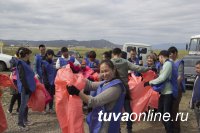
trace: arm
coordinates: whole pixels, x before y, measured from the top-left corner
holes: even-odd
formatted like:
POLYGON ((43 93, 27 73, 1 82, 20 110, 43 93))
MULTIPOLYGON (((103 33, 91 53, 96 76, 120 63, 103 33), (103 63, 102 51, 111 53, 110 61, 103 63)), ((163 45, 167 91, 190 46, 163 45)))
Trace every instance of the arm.
POLYGON ((150 68, 137 65, 134 64, 128 61, 127 60, 128 65, 128 69, 133 71, 141 73, 142 72, 148 72, 146 71, 150 70, 150 68))
POLYGON ((56 69, 59 69, 60 67, 60 62, 59 57, 56 62, 56 69))
POLYGON ((23 67, 22 64, 19 64, 18 67, 19 74, 19 78, 22 84, 23 88, 24 88, 26 93, 30 92, 29 87, 26 81, 26 75, 23 67))
POLYGON ((170 62, 166 62, 163 66, 163 70, 162 73, 160 73, 159 77, 155 79, 150 81, 149 83, 150 85, 155 84, 153 85, 159 84, 163 82, 168 78, 169 78, 170 73, 171 75, 172 69, 172 64, 170 62))
MULTIPOLYGON (((177 78, 178 82, 178 85, 180 86, 183 79, 184 80, 183 78, 184 76, 183 71, 184 73, 184 67, 182 63, 181 63, 178 68, 178 80, 177 78)), ((180 87, 179 87, 179 88, 180 88, 180 87)))
POLYGON ((86 85, 84 89, 90 91, 96 91, 97 90, 99 85, 100 85, 101 82, 93 82, 89 80, 87 80, 86 83, 86 85))
POLYGON ((35 66, 34 64, 34 69, 33 69, 35 74, 37 74, 37 64, 38 66, 37 60, 37 56, 35 56, 34 62, 35 66))
POLYGON ((123 92, 121 92, 122 90, 120 86, 118 85, 114 86, 113 86, 106 90, 101 93, 95 97, 89 96, 86 95, 82 92, 79 93, 80 98, 85 102, 88 103, 89 108, 90 107, 94 107, 92 108, 96 107, 101 106, 106 104, 117 100, 121 94, 123 92))

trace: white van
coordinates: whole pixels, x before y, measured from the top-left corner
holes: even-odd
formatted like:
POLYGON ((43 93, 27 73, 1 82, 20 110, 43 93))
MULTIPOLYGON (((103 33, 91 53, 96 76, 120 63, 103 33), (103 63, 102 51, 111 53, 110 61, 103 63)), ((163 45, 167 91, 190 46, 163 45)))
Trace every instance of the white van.
POLYGON ((126 52, 127 52, 127 57, 130 58, 129 51, 130 53, 131 49, 136 49, 137 55, 139 52, 141 57, 142 56, 143 65, 144 64, 146 64, 146 56, 152 52, 152 46, 148 44, 140 43, 126 43, 123 45, 123 49, 122 50, 126 52))

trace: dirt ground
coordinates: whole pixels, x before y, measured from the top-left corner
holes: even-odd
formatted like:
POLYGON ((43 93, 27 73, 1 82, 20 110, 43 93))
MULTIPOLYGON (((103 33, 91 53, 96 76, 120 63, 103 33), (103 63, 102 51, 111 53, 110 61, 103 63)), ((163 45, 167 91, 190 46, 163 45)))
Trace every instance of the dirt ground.
MULTIPOLYGON (((30 111, 29 114, 29 120, 30 120, 35 123, 33 125, 29 127, 30 130, 26 133, 61 133, 58 122, 56 116, 56 114, 44 114, 30 111)), ((181 123, 181 125, 182 133, 198 133, 197 128, 197 126, 195 118, 193 111, 188 108, 188 103, 191 96, 192 91, 191 90, 187 90, 187 91, 183 96, 180 107, 180 112, 187 113, 189 113, 188 120, 184 122, 181 123)), ((136 133, 164 133, 165 131, 163 126, 161 122, 134 122, 133 127, 133 132, 136 133)), ((6 115, 8 123, 8 128, 6 132, 7 133, 20 133, 17 127, 17 119, 18 115, 14 114, 10 115, 11 114, 6 113, 6 115)), ((9 102, 11 96, 7 90, 3 95, 2 101, 4 110, 6 112, 9 102)), ((122 129, 122 133, 126 133, 126 123, 122 122, 121 125, 122 129)), ((85 125, 85 133, 88 133, 88 128, 86 122, 85 125)), ((15 112, 15 111, 16 110, 12 111, 15 112)))

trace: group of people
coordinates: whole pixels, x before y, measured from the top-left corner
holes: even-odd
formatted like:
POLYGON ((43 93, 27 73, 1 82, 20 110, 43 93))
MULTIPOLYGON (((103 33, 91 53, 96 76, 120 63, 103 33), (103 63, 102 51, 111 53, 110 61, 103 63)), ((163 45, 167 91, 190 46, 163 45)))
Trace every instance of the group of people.
MULTIPOLYGON (((40 53, 35 56, 34 70, 31 66, 30 59, 32 51, 26 47, 21 47, 17 50, 16 55, 12 60, 12 72, 11 76, 18 89, 18 91, 13 92, 9 108, 7 113, 12 113, 14 103, 18 99, 18 106, 17 111, 19 112, 18 123, 20 130, 24 131, 28 130, 27 125, 31 125, 31 123, 28 119, 28 108, 27 106, 28 100, 31 94, 35 89, 35 77, 45 86, 52 98, 46 110, 51 113, 53 112, 53 108, 55 89, 55 85, 54 83, 57 71, 69 64, 73 72, 77 73, 87 66, 94 70, 94 72, 98 72, 100 81, 94 81, 90 76, 86 81, 86 85, 83 91, 81 91, 74 86, 66 86, 66 91, 71 95, 79 96, 88 107, 92 109, 87 117, 90 133, 110 133, 114 132, 116 133, 120 132, 120 119, 116 121, 112 119, 110 122, 104 121, 98 121, 98 113, 102 110, 105 112, 112 112, 118 114, 124 108, 125 112, 132 113, 132 110, 130 105, 131 99, 129 91, 128 76, 132 73, 137 76, 141 76, 141 73, 151 70, 158 74, 157 78, 144 83, 144 87, 149 86, 160 94, 157 111, 162 114, 169 113, 171 117, 169 121, 163 121, 163 124, 167 133, 181 133, 180 122, 180 118, 175 121, 170 120, 175 120, 176 115, 179 111, 179 105, 182 97, 182 93, 185 92, 184 65, 184 61, 178 58, 178 51, 176 47, 171 47, 167 50, 162 50, 158 55, 152 52, 153 53, 148 54, 146 58, 147 62, 142 65, 137 55, 136 49, 131 49, 130 53, 130 58, 127 59, 127 55, 119 48, 115 48, 111 51, 107 51, 102 54, 102 61, 100 62, 96 57, 96 52, 92 51, 88 52, 83 60, 79 61, 74 57, 69 55, 66 47, 61 47, 61 57, 58 58, 55 64, 53 57, 55 56, 54 51, 50 49, 46 50, 45 44, 39 46, 40 53)), ((196 111, 197 116, 199 116, 198 112, 200 105, 199 101, 200 97, 199 89, 200 85, 199 81, 200 67, 200 60, 196 65, 197 78, 195 82, 193 95, 192 96, 191 105, 196 111)), ((132 132, 133 123, 130 118, 127 122, 127 132, 130 133, 132 132)))

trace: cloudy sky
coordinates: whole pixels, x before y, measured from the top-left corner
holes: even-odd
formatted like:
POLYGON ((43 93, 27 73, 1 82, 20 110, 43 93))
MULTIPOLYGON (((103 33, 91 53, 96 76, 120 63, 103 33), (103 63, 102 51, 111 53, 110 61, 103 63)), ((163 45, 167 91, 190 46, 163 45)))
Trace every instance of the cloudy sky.
POLYGON ((126 0, 0 0, 0 39, 14 39, 21 40, 19 39, 40 40, 56 40, 58 39, 69 40, 73 39, 78 40, 88 40, 105 39, 118 44, 122 44, 125 42, 141 42, 153 44, 164 43, 168 43, 187 42, 191 35, 200 34, 200 0, 126 0))

